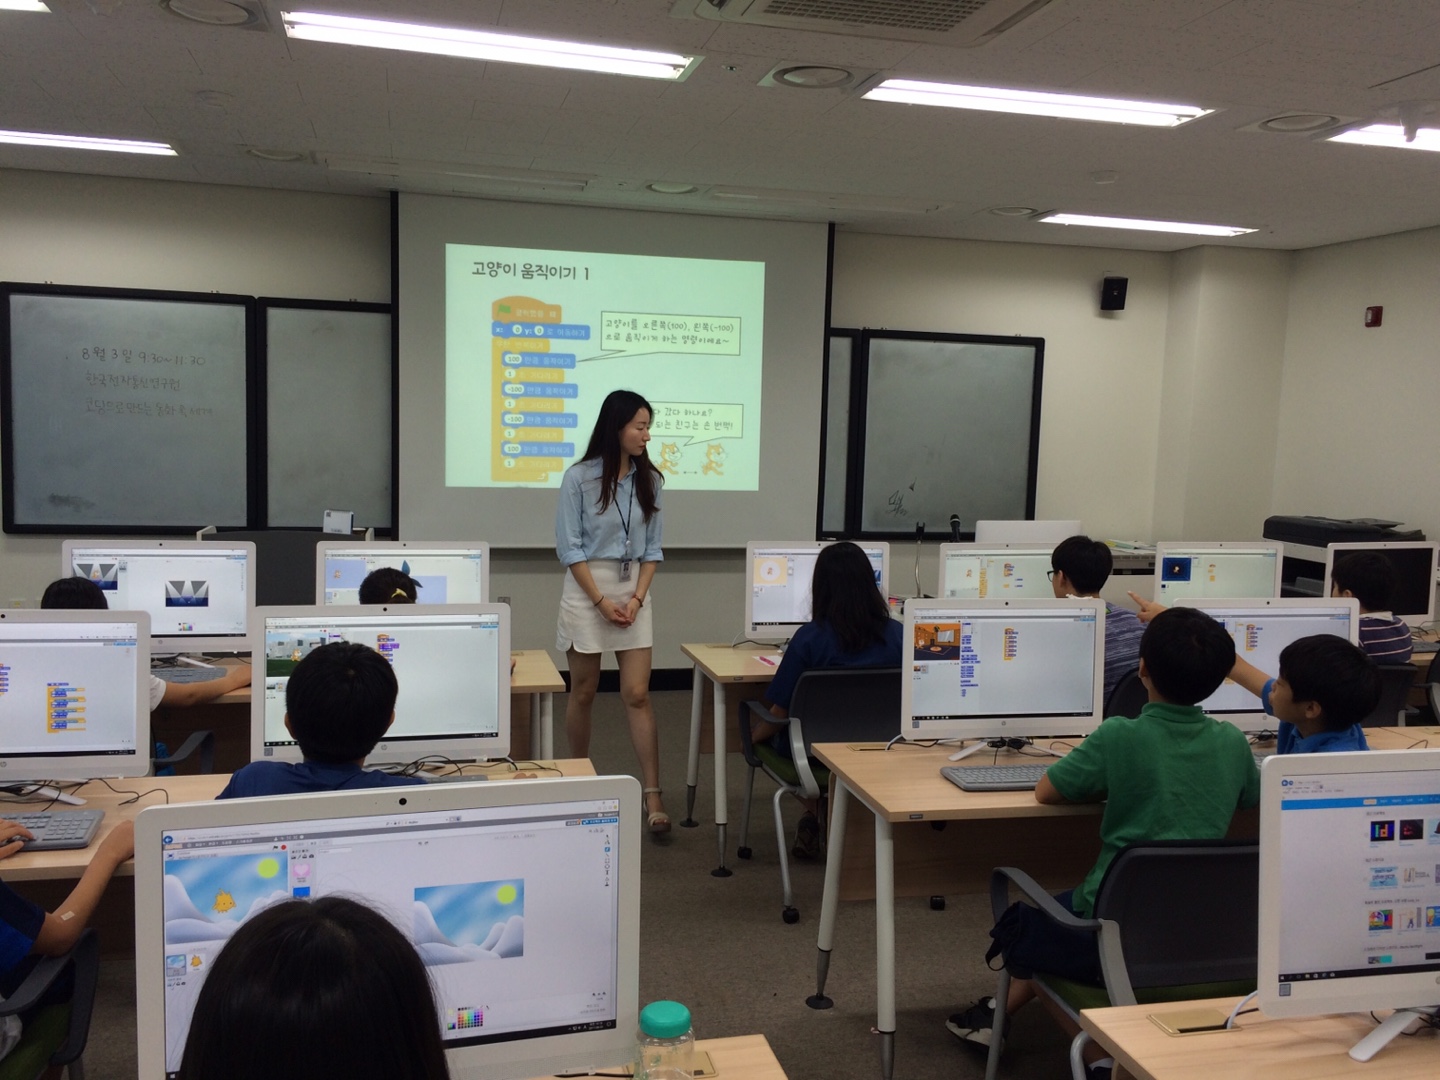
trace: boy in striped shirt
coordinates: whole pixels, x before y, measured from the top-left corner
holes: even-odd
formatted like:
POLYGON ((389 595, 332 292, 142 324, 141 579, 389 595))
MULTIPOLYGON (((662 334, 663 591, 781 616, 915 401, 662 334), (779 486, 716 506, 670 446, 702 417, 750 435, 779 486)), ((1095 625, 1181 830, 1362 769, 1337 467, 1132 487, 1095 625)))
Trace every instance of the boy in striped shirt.
POLYGON ((1360 610, 1359 645, 1377 664, 1408 664, 1412 655, 1411 633, 1407 624, 1387 609, 1398 582, 1396 572, 1388 559, 1376 552, 1361 551, 1337 559, 1333 568, 1331 596, 1352 597, 1358 601, 1360 610))

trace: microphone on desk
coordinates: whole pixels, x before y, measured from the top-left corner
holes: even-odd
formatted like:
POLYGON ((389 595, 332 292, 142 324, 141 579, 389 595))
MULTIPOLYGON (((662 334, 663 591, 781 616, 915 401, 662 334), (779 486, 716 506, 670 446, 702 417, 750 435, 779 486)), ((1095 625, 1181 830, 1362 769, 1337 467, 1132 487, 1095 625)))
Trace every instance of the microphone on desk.
POLYGON ((961 520, 958 514, 952 514, 949 520, 951 532, 951 542, 956 543, 961 542, 961 520))

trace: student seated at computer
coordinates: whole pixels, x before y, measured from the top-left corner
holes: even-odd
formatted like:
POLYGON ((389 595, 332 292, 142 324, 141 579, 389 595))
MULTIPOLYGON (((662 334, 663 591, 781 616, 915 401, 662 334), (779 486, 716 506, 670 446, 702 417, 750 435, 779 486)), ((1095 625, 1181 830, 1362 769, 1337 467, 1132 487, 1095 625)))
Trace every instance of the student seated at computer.
POLYGON ((347 1080, 446 1080, 449 1076, 432 989, 423 963, 409 939, 383 915, 352 899, 329 895, 315 900, 282 900, 241 923, 213 961, 196 1000, 178 1073, 182 1080, 309 1080, 316 1077, 343 1077, 347 1080))
MULTIPOLYGON (((16 990, 40 958, 61 956, 72 948, 91 919, 112 876, 119 867, 134 855, 134 822, 121 821, 100 842, 74 889, 54 911, 49 913, 0 882, 0 996, 9 996, 16 990)), ((0 860, 24 850, 24 841, 33 839, 33 834, 16 822, 0 820, 0 860)), ((72 988, 67 979, 54 984, 35 1006, 20 1015, 21 1028, 50 1006, 67 1002, 72 988)), ((0 1027, 0 1043, 5 1041, 6 1030, 0 1027)))
POLYGON ((298 743, 304 760, 299 764, 270 761, 251 762, 236 772, 217 799, 422 784, 424 779, 364 769, 364 761, 392 724, 399 685, 391 664, 370 647, 354 642, 336 642, 316 647, 299 661, 285 683, 285 726, 298 743))
MULTIPOLYGON (((1198 609, 1176 608, 1159 613, 1148 625, 1139 644, 1139 672, 1150 698, 1137 718, 1110 717, 1063 758, 1051 765, 1035 789, 1035 799, 1043 805, 1105 801, 1100 828, 1101 854, 1082 884, 1055 897, 1062 906, 1085 918, 1091 918, 1097 889, 1111 860, 1126 845, 1143 840, 1210 839, 1225 837, 1236 808, 1255 806, 1259 797, 1259 775, 1246 737, 1238 728, 1207 716, 1196 704, 1213 694, 1234 666, 1234 641, 1219 623, 1198 609)), ((1102 982, 1094 935, 1070 933, 1045 920, 1034 907, 1015 903, 990 932, 994 941, 986 961, 1002 953, 1013 968, 1038 970, 1083 982, 1102 982)), ((988 1046, 994 1017, 995 998, 986 997, 948 1019, 947 1028, 964 1040, 988 1046)), ((1013 979, 1004 1011, 1008 1018, 1036 995, 1030 979, 1013 979)), ((1100 1050, 1092 1042, 1086 1046, 1087 1062, 1104 1068, 1100 1050)), ((1078 1032, 1057 1007, 1051 1011, 1071 1039, 1078 1032)))
MULTIPOLYGON (((799 677, 808 670, 834 668, 897 667, 901 664, 903 625, 890 617, 888 605, 876 586, 874 570, 863 550, 851 542, 838 542, 821 548, 811 574, 811 620, 795 631, 763 699, 777 722, 755 719, 751 725, 752 741, 768 740, 781 732, 799 677)), ((815 858, 820 852, 820 831, 814 803, 805 799, 805 810, 798 825, 792 853, 800 859, 815 858)), ((775 748, 788 756, 790 752, 788 737, 774 740, 775 748)))
MULTIPOLYGON (((251 685, 251 668, 248 663, 225 667, 223 675, 217 678, 193 683, 167 682, 155 676, 150 675, 150 708, 200 705, 210 702, 234 690, 251 685)), ((74 576, 58 579, 49 584, 42 594, 40 608, 48 610, 108 610, 108 601, 104 591, 88 578, 74 576)))
POLYGON ((1399 664, 1410 662, 1412 654, 1412 637, 1408 625, 1388 609, 1398 582, 1393 565, 1378 552, 1360 551, 1337 558, 1332 571, 1331 596, 1354 597, 1360 606, 1359 645, 1376 663, 1399 664))
POLYGON ((413 604, 418 602, 418 590, 422 587, 414 578, 397 568, 381 567, 369 573, 360 583, 358 600, 362 604, 413 604))
MULTIPOLYGON (((1057 599, 1070 596, 1100 598, 1100 592, 1111 573, 1113 560, 1109 545, 1077 534, 1062 541, 1052 552, 1051 584, 1057 599)), ((1107 701, 1117 682, 1138 665, 1139 642, 1145 628, 1136 614, 1106 600, 1104 649, 1103 699, 1107 701)))
POLYGON ((1277 718, 1277 752, 1281 754, 1369 750, 1360 722, 1376 708, 1382 692, 1380 673, 1365 652, 1341 637, 1325 634, 1296 639, 1280 652, 1278 677, 1272 678, 1238 655, 1229 678, 1261 698, 1265 712, 1277 718))

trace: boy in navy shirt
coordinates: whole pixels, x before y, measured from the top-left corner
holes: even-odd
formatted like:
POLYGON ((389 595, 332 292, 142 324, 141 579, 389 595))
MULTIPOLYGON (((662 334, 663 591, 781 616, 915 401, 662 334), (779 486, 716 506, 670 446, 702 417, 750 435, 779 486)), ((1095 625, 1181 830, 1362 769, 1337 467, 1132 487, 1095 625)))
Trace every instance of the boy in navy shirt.
POLYGON ((1266 713, 1278 719, 1277 752, 1281 754, 1369 750, 1360 721, 1375 709, 1381 694, 1381 678, 1372 659, 1361 649, 1338 636, 1323 634, 1297 639, 1279 653, 1279 678, 1271 678, 1239 656, 1229 678, 1261 698, 1266 713))
POLYGON ((301 764, 255 761, 236 772, 217 799, 424 784, 424 779, 364 770, 364 760, 392 724, 399 684, 389 662, 368 646, 356 643, 337 642, 316 647, 297 664, 287 681, 285 726, 299 744, 304 760, 301 764))

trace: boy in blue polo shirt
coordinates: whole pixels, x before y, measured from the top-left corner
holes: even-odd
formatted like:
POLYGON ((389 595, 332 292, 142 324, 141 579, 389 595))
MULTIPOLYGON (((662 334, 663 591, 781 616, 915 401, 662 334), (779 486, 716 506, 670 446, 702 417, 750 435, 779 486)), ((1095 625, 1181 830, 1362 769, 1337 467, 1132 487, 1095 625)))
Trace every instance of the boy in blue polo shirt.
POLYGON ((365 759, 392 724, 399 683, 389 662, 368 646, 347 642, 336 642, 316 647, 297 664, 287 681, 285 726, 299 744, 304 760, 299 764, 260 761, 248 764, 235 773, 217 799, 423 784, 425 780, 363 769, 365 759))
POLYGON ((1279 655, 1279 676, 1273 679, 1239 656, 1229 678, 1261 698, 1266 713, 1277 718, 1277 754, 1369 750, 1360 722, 1375 709, 1381 694, 1381 678, 1372 659, 1361 649, 1338 636, 1323 634, 1298 639, 1285 647, 1279 655))

